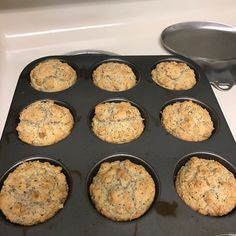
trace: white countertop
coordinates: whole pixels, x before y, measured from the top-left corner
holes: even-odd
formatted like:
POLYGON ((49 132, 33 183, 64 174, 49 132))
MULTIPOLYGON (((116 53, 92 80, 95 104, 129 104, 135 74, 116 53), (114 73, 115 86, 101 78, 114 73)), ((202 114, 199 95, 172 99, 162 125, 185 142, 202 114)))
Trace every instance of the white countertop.
MULTIPOLYGON (((225 24, 236 25, 236 0, 230 0, 200 1, 186 0, 173 1, 169 0, 117 1, 82 1, 76 4, 72 2, 65 4, 61 3, 57 5, 15 8, 2 8, 0 3, 0 69, 1 73, 0 82, 0 136, 1 136, 14 92, 19 75, 22 70, 28 63, 37 58, 48 55, 61 54, 77 50, 96 49, 103 50, 125 55, 156 55, 167 54, 160 44, 159 39, 162 30, 168 26, 178 22, 189 21, 209 21, 220 22, 225 24)), ((224 92, 213 89, 234 137, 236 140, 236 102, 236 85, 230 91, 224 92)))

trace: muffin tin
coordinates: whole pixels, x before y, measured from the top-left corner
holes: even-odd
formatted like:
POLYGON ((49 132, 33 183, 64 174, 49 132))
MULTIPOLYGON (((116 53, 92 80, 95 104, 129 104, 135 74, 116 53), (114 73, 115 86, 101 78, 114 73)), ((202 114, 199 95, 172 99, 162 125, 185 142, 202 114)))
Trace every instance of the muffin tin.
POLYGON ((51 219, 41 224, 33 226, 20 226, 9 222, 1 212, 0 217, 0 235, 35 235, 112 235, 189 235, 213 236, 223 234, 236 234, 235 221, 236 209, 227 215, 220 217, 204 216, 192 210, 180 199, 175 190, 174 182, 177 171, 191 156, 196 155, 200 157, 215 159, 226 165, 236 176, 236 150, 235 142, 205 74, 197 64, 187 58, 174 56, 125 56, 86 54, 87 55, 61 56, 50 56, 37 59, 26 66, 20 75, 1 140, 0 147, 0 165, 1 187, 8 172, 20 162, 32 158, 44 158, 65 166, 70 189, 70 195, 64 207, 51 219), (153 177, 156 184, 156 195, 155 200, 149 210, 141 218, 128 222, 115 222, 104 217, 95 209, 89 196, 88 187, 97 171, 100 163, 104 161, 122 160, 126 158, 145 167, 153 177), (46 100, 48 99, 54 100, 70 109, 75 118, 75 123, 71 133, 67 138, 53 145, 38 147, 27 144, 19 140, 16 130, 20 111, 28 105, 38 100, 46 100), (96 137, 91 130, 91 120, 93 116, 95 106, 101 101, 130 101, 139 108, 144 119, 145 129, 139 138, 129 143, 121 144, 114 144, 105 142, 96 137), (190 99, 207 108, 211 115, 214 123, 215 129, 212 135, 208 140, 199 142, 190 142, 178 139, 167 133, 161 124, 160 118, 162 109, 167 105, 177 101, 190 99), (75 69, 78 77, 77 82, 70 88, 60 92, 46 93, 35 90, 30 85, 29 73, 38 63, 50 58, 56 58, 69 64, 75 69), (100 64, 108 61, 124 62, 134 68, 138 83, 134 88, 121 92, 111 92, 102 90, 94 85, 92 79, 92 70, 100 64), (197 76, 197 84, 191 89, 184 91, 172 91, 159 86, 151 79, 151 71, 158 62, 171 60, 180 61, 188 64, 195 72, 197 76))

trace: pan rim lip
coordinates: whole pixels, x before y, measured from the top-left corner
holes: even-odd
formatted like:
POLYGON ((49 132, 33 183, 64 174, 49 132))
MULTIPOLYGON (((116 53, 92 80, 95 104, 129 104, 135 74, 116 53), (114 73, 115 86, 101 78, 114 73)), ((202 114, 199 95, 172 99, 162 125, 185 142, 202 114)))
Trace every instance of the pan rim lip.
POLYGON ((218 234, 215 236, 236 236, 236 232, 234 233, 226 233, 218 234))
POLYGON ((170 31, 173 27, 177 27, 185 25, 193 25, 195 28, 196 24, 200 24, 202 28, 202 26, 204 26, 219 25, 217 26, 225 27, 229 29, 228 31, 232 31, 233 33, 234 26, 229 24, 225 24, 220 22, 214 21, 186 21, 184 22, 178 22, 175 24, 170 25, 168 26, 161 32, 160 39, 162 46, 170 52, 175 54, 189 58, 190 58, 193 60, 198 60, 205 61, 210 63, 211 62, 217 61, 222 62, 227 61, 236 60, 236 56, 234 57, 229 57, 217 59, 211 58, 210 57, 208 58, 199 56, 187 55, 184 53, 180 53, 178 52, 174 49, 166 44, 165 40, 164 40, 166 32, 170 31))

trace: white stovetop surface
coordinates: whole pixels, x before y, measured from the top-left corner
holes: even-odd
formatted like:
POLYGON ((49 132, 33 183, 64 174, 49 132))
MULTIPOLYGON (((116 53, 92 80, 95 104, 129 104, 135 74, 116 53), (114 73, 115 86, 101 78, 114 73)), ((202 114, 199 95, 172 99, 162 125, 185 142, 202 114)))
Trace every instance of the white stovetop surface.
MULTIPOLYGON (((78 1, 78 3, 69 2, 61 0, 59 5, 45 5, 34 7, 10 8, 6 9, 2 8, 0 2, 0 69, 1 73, 0 80, 0 136, 1 136, 14 92, 19 75, 22 70, 28 63, 37 58, 48 55, 61 54, 76 50, 95 49, 109 51, 125 55, 155 55, 168 54, 161 46, 159 40, 160 35, 163 29, 168 26, 178 22, 189 21, 211 21, 220 22, 225 24, 236 25, 236 0, 228 0, 224 1, 220 0, 211 1, 201 0, 196 1, 192 0, 180 0, 176 1, 168 0, 153 0, 101 1, 78 1)), ((236 140, 236 85, 229 91, 223 92, 213 89, 216 95, 223 112, 234 137, 236 140)))

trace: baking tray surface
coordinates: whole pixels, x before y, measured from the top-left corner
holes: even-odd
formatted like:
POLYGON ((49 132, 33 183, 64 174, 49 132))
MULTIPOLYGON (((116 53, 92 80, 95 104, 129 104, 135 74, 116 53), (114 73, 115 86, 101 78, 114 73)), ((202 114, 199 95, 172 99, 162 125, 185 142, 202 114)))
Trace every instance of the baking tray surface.
POLYGON ((0 235, 14 236, 19 235, 35 236, 40 235, 116 235, 181 235, 212 236, 229 233, 236 234, 235 221, 236 209, 222 217, 203 216, 186 206, 177 194, 175 190, 174 182, 177 170, 193 155, 209 159, 215 159, 225 165, 235 174, 236 154, 235 142, 207 78, 201 67, 190 59, 180 56, 131 56, 85 54, 87 55, 54 55, 41 58, 33 61, 24 68, 20 75, 1 140, 0 147, 0 166, 1 186, 3 182, 4 174, 18 163, 29 158, 40 158, 49 160, 53 163, 60 163, 65 167, 69 177, 70 195, 64 207, 52 218, 44 223, 33 226, 22 226, 11 223, 0 213, 0 235), (128 159, 134 162, 143 164, 151 174, 156 184, 157 191, 155 200, 150 208, 141 218, 128 222, 115 222, 104 217, 96 210, 89 196, 88 187, 101 162, 108 160, 123 160, 128 159), (35 101, 49 99, 63 104, 71 110, 75 121, 72 131, 68 137, 53 145, 38 147, 23 143, 18 137, 16 130, 20 111, 28 105, 35 101), (128 100, 139 108, 144 119, 145 128, 141 136, 132 142, 123 144, 114 144, 105 142, 96 137, 91 130, 91 121, 96 104, 106 101, 128 100), (167 104, 185 100, 193 100, 205 107, 211 114, 215 129, 212 135, 208 140, 199 142, 188 142, 174 137, 166 132, 162 125, 160 119, 162 110, 167 104), (29 78, 30 71, 39 63, 50 58, 56 58, 69 64, 75 69, 78 77, 77 82, 67 90, 53 93, 46 93, 34 90, 30 85, 29 78), (119 61, 131 66, 135 71, 138 81, 135 87, 123 92, 111 92, 100 89, 93 84, 92 75, 93 69, 102 62, 119 61), (174 61, 185 62, 194 70, 197 77, 197 84, 191 89, 184 91, 175 91, 162 88, 151 79, 151 71, 159 61, 174 61))

